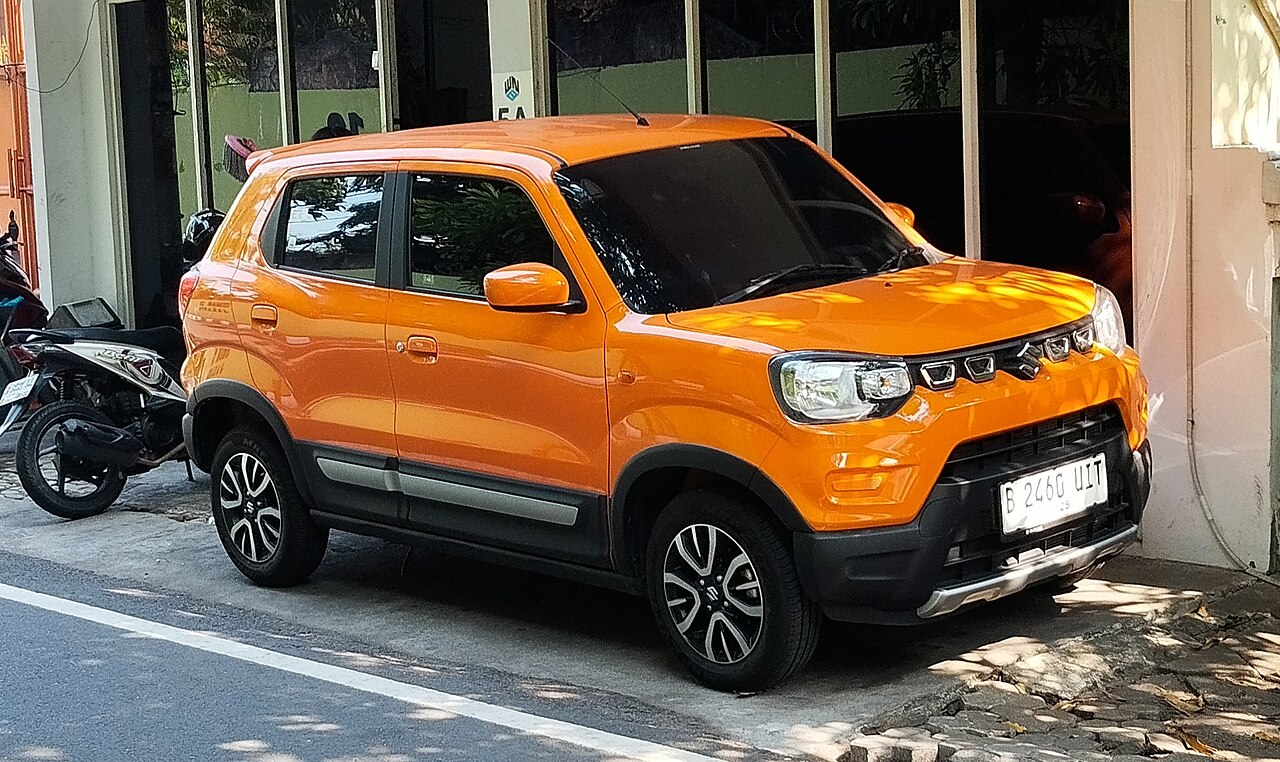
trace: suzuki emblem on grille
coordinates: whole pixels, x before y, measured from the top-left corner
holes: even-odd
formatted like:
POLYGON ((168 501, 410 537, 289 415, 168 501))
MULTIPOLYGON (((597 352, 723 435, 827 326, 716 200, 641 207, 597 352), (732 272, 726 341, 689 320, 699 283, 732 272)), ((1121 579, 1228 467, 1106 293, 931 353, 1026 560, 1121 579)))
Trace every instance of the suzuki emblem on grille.
POLYGON ((948 388, 955 384, 957 372, 955 363, 951 361, 942 361, 921 365, 921 371, 927 384, 931 389, 938 390, 948 388))
POLYGON ((1039 374, 1041 368, 1040 361, 1044 354, 1041 347, 1026 342, 1013 359, 1011 365, 1007 370, 1011 373, 1026 380, 1034 380, 1039 374))
POLYGON ((994 355, 989 354, 971 357, 965 360, 965 367, 970 379, 975 382, 983 382, 991 380, 994 376, 996 371, 994 355))
POLYGON ((1061 362, 1067 359, 1071 346, 1071 339, 1067 336, 1049 338, 1045 343, 1045 353, 1051 361, 1057 362, 1061 362))

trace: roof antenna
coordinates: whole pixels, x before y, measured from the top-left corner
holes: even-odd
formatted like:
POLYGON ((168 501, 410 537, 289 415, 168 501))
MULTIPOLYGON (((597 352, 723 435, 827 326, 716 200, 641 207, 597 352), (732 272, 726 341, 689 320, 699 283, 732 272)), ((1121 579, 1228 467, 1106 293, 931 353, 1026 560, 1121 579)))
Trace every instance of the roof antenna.
POLYGON ((649 126, 648 120, 629 106, 615 93, 611 90, 601 81, 593 70, 583 65, 548 36, 544 36, 547 42, 568 59, 573 64, 588 74, 595 83, 621 105, 635 119, 638 126, 645 127, 649 126))

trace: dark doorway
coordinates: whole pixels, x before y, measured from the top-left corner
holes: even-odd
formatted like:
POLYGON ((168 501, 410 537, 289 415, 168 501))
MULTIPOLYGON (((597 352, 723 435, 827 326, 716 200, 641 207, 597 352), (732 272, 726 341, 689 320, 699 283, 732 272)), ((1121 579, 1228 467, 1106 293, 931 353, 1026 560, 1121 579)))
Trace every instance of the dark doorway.
POLYGON ((487 3, 476 0, 395 0, 398 112, 397 127, 404 129, 492 119, 488 12, 487 3))
POLYGON ((124 167, 133 295, 133 320, 139 328, 178 323, 176 293, 181 271, 181 215, 174 123, 175 113, 170 65, 168 20, 165 0, 147 0, 113 5, 118 57, 124 152, 124 167))

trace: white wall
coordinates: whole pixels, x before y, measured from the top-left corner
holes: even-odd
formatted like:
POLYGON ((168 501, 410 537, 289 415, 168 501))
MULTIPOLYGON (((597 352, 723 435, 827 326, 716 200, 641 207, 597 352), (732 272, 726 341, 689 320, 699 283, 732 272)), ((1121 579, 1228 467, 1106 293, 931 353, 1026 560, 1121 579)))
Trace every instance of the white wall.
MULTIPOLYGON (((106 33, 111 6, 100 2, 90 27, 88 47, 81 62, 63 88, 49 94, 29 93, 37 237, 43 300, 50 305, 101 295, 123 314, 116 240, 119 224, 113 211, 113 184, 107 147, 114 138, 109 132, 104 69, 107 59, 106 33)), ((62 84, 80 53, 93 4, 92 0, 27 1, 23 5, 29 87, 48 90, 62 84)))
POLYGON ((1270 309, 1274 251, 1260 189, 1265 156, 1256 150, 1214 148, 1214 45, 1216 0, 1192 0, 1189 37, 1186 0, 1134 0, 1133 7, 1133 91, 1136 339, 1152 386, 1152 442, 1156 468, 1152 497, 1144 522, 1141 552, 1149 556, 1228 566, 1229 560, 1213 538, 1196 492, 1186 433, 1188 378, 1193 379, 1196 459, 1204 497, 1230 548, 1243 559, 1267 569, 1271 552, 1270 433, 1270 309), (1188 325, 1194 336, 1194 360, 1188 358, 1188 325), (1189 295, 1194 312, 1188 324, 1189 295), (1188 289, 1188 257, 1193 265, 1188 289), (1191 81, 1188 89, 1188 37, 1191 81))

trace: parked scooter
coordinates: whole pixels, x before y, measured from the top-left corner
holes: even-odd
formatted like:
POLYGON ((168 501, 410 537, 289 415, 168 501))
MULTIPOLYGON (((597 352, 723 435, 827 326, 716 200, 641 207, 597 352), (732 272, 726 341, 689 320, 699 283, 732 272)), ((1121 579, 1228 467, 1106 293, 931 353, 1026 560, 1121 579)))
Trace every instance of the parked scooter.
POLYGON ((180 427, 187 397, 176 377, 185 353, 181 332, 172 326, 137 331, 94 328, 66 329, 18 329, 11 331, 19 359, 35 371, 18 383, 28 388, 24 402, 29 408, 46 392, 57 400, 37 408, 21 431, 15 456, 18 476, 28 495, 43 509, 61 518, 76 519, 101 513, 119 497, 128 476, 146 472, 168 461, 186 458, 180 427))
MULTIPOLYGON (((25 491, 43 509, 61 518, 74 519, 97 515, 117 500, 129 476, 144 473, 172 460, 187 460, 181 425, 187 399, 178 379, 180 366, 185 358, 185 345, 180 330, 168 326, 141 330, 100 328, 14 329, 7 336, 9 354, 33 372, 7 386, 0 398, 0 410, 9 407, 0 436, 24 413, 35 409, 21 431, 16 452, 16 469, 25 491)), ((213 210, 195 215, 184 239, 184 260, 199 261, 222 216, 213 210)))

